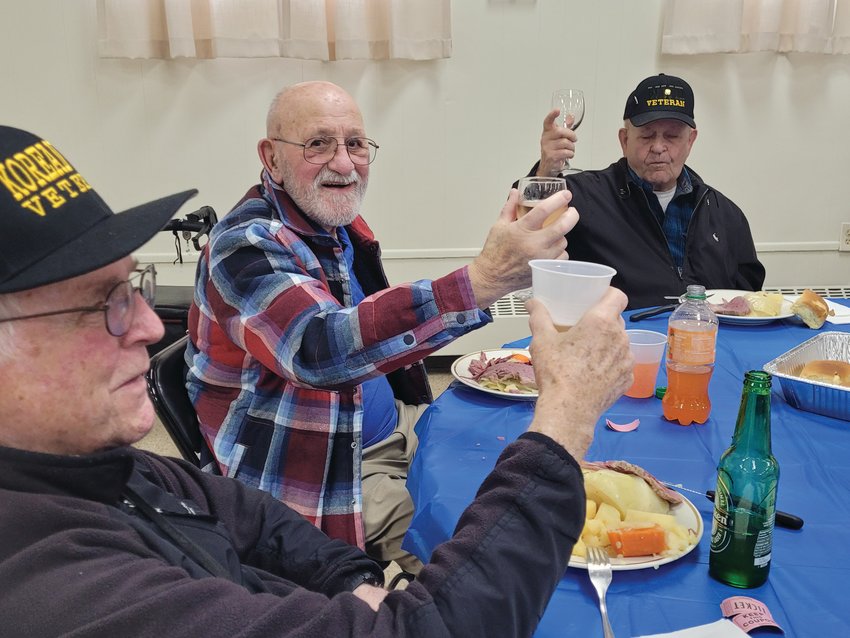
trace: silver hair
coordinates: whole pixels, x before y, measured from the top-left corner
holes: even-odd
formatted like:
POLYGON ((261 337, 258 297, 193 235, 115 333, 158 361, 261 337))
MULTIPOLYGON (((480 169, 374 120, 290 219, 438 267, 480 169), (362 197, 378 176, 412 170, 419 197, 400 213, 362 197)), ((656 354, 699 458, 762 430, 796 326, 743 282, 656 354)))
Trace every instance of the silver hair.
MULTIPOLYGON (((14 322, 5 322, 0 324, 0 362, 13 354, 16 350, 15 341, 15 337, 16 331, 14 322)), ((6 294, 0 294, 0 318, 10 317, 21 313, 21 306, 19 302, 19 296, 15 293, 8 293, 6 294)))
POLYGON ((276 94, 271 103, 267 112, 266 125, 267 136, 279 135, 279 131, 272 129, 276 129, 278 105, 283 97, 288 91, 289 87, 285 87, 276 94))

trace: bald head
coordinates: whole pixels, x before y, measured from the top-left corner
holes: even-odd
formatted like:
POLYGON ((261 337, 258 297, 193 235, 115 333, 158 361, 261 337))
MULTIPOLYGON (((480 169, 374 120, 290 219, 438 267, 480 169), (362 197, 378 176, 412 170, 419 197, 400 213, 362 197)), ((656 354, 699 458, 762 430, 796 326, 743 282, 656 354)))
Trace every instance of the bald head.
POLYGON ((315 121, 319 117, 334 119, 345 119, 351 122, 356 122, 362 129, 363 123, 362 116, 352 96, 340 87, 332 83, 323 81, 309 81, 288 86, 281 90, 272 101, 267 116, 267 137, 290 135, 298 130, 299 126, 315 121))

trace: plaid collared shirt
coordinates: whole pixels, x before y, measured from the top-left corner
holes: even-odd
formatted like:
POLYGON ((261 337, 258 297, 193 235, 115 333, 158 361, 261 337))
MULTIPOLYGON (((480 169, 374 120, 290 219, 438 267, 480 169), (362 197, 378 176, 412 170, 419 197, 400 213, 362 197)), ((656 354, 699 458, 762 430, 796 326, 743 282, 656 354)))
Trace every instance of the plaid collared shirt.
POLYGON ((651 184, 641 179, 629 166, 629 172, 631 176, 641 187, 646 194, 648 203, 653 213, 661 226, 666 238, 670 253, 681 277, 683 268, 688 227, 695 208, 694 189, 687 168, 683 167, 678 179, 675 192, 665 211, 661 206, 651 184))
MULTIPOLYGON (((346 229, 355 249, 355 271, 367 297, 352 307, 350 277, 339 241, 310 222, 265 174, 263 184, 251 189, 241 203, 215 226, 198 264, 194 303, 190 309, 187 386, 206 438, 223 473, 273 494, 333 537, 363 547, 361 477, 362 381, 379 375, 419 366, 422 358, 456 338, 492 320, 476 306, 466 267, 441 278, 388 287, 380 262, 380 249, 365 221, 359 217, 346 229)), ((418 402, 430 398, 426 388, 418 402)))

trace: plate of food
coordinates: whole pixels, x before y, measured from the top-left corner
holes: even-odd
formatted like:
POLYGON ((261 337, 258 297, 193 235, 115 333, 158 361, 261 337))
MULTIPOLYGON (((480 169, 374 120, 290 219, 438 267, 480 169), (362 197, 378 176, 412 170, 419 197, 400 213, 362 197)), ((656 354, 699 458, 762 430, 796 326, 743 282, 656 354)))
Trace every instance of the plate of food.
POLYGON ((752 326, 765 324, 794 316, 792 309, 794 298, 786 298, 780 293, 771 293, 763 291, 754 291, 722 289, 712 289, 705 292, 711 297, 707 300, 721 323, 752 326))
POLYGON ((634 570, 658 567, 682 558, 695 548, 703 535, 704 527, 700 513, 689 499, 661 483, 645 470, 625 461, 582 462, 587 500, 586 520, 580 539, 573 549, 569 566, 586 570, 585 552, 588 545, 607 548, 613 570, 634 570))
POLYGON ((531 360, 528 349, 495 349, 474 352, 457 358, 451 367, 451 373, 460 382, 472 388, 497 396, 514 400, 535 400, 538 394, 531 360))

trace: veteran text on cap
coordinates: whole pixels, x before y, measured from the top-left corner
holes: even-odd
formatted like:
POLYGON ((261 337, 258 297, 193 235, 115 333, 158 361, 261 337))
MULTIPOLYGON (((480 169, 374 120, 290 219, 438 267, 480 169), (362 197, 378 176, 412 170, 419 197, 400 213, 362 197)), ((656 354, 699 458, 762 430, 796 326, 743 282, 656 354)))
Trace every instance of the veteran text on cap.
POLYGON ((0 126, 0 293, 20 291, 60 281, 90 272, 127 256, 152 238, 197 190, 189 190, 142 205, 120 214, 115 214, 66 157, 47 141, 31 133, 12 127, 0 126))
POLYGON ((643 80, 629 96, 626 103, 623 119, 628 120, 635 126, 641 126, 660 119, 675 119, 685 123, 692 128, 696 128, 694 117, 694 94, 689 84, 679 77, 660 74, 643 80))

